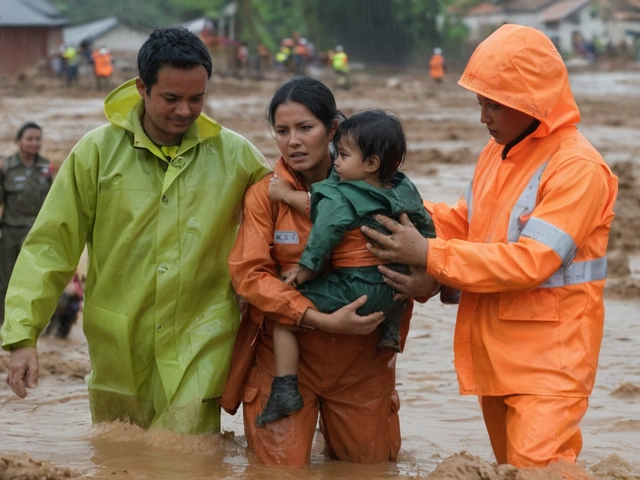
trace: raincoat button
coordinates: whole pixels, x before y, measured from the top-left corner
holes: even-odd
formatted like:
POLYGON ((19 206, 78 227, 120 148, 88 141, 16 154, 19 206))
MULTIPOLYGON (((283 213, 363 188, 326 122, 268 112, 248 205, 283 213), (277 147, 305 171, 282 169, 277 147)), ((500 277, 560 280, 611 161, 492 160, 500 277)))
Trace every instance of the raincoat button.
POLYGON ((162 330, 162 326, 163 325, 159 324, 156 326, 156 330, 158 331, 162 330))
POLYGON ((184 158, 182 157, 176 157, 171 163, 174 167, 178 168, 182 168, 184 165, 184 158))
POLYGON ((167 198, 169 197, 163 196, 162 199, 163 202, 166 203, 167 203, 169 199, 167 198))
POLYGON ((158 274, 161 275, 168 271, 169 269, 168 265, 166 264, 160 264, 158 268, 158 274))

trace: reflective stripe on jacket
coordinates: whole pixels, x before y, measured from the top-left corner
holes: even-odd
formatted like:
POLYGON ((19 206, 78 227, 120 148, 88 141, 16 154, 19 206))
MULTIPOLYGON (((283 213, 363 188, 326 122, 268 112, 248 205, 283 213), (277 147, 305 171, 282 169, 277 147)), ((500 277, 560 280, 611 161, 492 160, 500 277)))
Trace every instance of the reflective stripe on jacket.
POLYGON ((454 207, 438 204, 431 207, 439 239, 429 240, 428 273, 462 290, 454 339, 455 362, 462 394, 505 395, 520 393, 547 395, 588 395, 593 387, 602 335, 604 315, 603 296, 607 243, 617 191, 617 179, 598 153, 576 128, 580 115, 570 90, 566 68, 554 45, 540 31, 509 24, 484 41, 469 62, 459 82, 465 88, 505 105, 527 113, 541 122, 537 130, 509 150, 506 158, 502 160, 503 147, 491 139, 480 155, 471 185, 454 207), (507 48, 495 46, 496 39, 507 35, 507 48))

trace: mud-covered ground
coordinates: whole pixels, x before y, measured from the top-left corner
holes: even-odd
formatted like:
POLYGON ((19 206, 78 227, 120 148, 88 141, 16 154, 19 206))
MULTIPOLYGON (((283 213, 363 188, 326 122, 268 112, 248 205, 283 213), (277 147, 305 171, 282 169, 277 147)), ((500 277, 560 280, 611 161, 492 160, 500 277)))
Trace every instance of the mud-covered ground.
MULTIPOLYGON (((41 366, 39 387, 25 400, 18 400, 4 383, 0 384, 0 479, 54 479, 80 477, 109 478, 335 478, 400 478, 517 479, 560 478, 568 472, 558 467, 521 470, 495 465, 475 397, 459 397, 453 363, 452 338, 456 307, 444 306, 433 300, 418 308, 405 353, 398 358, 398 388, 402 402, 403 445, 398 463, 369 466, 325 461, 320 438, 315 445, 309 473, 275 471, 261 467, 245 449, 241 417, 224 415, 222 436, 190 437, 141 430, 126 424, 91 425, 84 379, 90 368, 86 344, 79 324, 67 340, 40 338, 39 345, 41 366)), ((618 72, 577 72, 570 75, 583 120, 579 126, 620 177, 620 191, 610 245, 605 331, 598 378, 583 425, 584 448, 577 468, 569 469, 574 478, 640 479, 640 327, 639 323, 640 261, 640 166, 640 117, 637 113, 640 95, 640 72, 631 70, 618 72)), ((409 154, 404 168, 428 200, 454 202, 462 193, 473 172, 474 162, 489 135, 480 123, 476 97, 456 85, 457 76, 451 73, 442 84, 434 84, 421 72, 355 73, 351 90, 335 90, 339 106, 347 115, 369 108, 384 108, 401 116, 408 138, 409 154)), ((57 80, 30 74, 21 79, 0 79, 0 156, 10 155, 15 149, 13 138, 19 126, 28 119, 42 124, 45 139, 42 153, 59 166, 80 136, 105 122, 101 103, 106 92, 96 92, 92 78, 82 78, 80 86, 70 89, 57 80)), ((213 77, 206 111, 220 123, 248 137, 272 163, 277 157, 276 146, 263 118, 267 103, 280 80, 276 78, 260 81, 213 77)), ((5 376, 8 354, 0 354, 0 376, 5 376)), ((325 72, 316 72, 331 85, 334 79, 325 72)))

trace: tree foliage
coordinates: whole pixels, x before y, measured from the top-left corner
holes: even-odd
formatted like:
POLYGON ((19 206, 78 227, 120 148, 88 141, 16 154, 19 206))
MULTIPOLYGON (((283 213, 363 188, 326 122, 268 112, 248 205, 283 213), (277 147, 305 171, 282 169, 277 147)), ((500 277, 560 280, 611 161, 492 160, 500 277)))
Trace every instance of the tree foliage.
MULTIPOLYGON (((452 53, 461 49, 467 31, 457 18, 449 14, 449 6, 455 2, 464 10, 480 0, 335 0, 235 0, 238 9, 234 19, 236 41, 246 41, 251 47, 261 43, 272 51, 276 50, 282 38, 290 37, 294 31, 313 42, 317 50, 331 49, 338 44, 343 45, 351 58, 370 63, 401 64, 424 58, 434 47, 439 46, 452 53)), ((72 21, 78 23, 116 15, 122 19, 152 27, 177 24, 202 16, 218 19, 229 0, 110 0, 53 0, 57 7, 72 21)))

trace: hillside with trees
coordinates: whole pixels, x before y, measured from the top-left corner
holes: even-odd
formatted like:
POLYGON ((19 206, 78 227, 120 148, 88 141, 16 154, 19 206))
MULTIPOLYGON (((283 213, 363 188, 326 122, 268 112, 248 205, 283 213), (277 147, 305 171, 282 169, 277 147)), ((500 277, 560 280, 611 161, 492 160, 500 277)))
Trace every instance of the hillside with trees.
MULTIPOLYGON (((447 13, 454 3, 458 12, 476 4, 480 0, 348 0, 236 0, 235 38, 251 45, 263 44, 274 51, 282 38, 289 37, 294 30, 311 40, 319 50, 329 49, 338 44, 346 45, 352 57, 368 63, 403 65, 424 59, 437 45, 454 56, 461 55, 466 30, 457 17, 447 13)), ((115 0, 55 0, 55 4, 65 16, 75 24, 115 15, 124 20, 152 27, 177 24, 202 16, 214 19, 219 18, 229 0, 115 0)))

